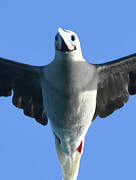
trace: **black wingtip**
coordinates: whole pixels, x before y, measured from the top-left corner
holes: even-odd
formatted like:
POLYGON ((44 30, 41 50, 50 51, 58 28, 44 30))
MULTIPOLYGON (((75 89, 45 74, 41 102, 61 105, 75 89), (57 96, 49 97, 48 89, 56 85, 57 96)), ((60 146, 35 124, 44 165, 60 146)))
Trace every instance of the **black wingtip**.
POLYGON ((48 124, 48 120, 46 116, 44 119, 42 118, 43 119, 39 118, 37 119, 36 117, 36 121, 42 125, 46 126, 48 124))

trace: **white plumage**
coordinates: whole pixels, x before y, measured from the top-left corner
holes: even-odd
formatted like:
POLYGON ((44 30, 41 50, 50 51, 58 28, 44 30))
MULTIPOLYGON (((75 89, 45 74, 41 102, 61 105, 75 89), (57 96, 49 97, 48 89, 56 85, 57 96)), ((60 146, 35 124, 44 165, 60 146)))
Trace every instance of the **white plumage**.
POLYGON ((55 37, 55 56, 52 62, 45 66, 40 67, 28 65, 0 58, 0 96, 10 96, 14 92, 12 101, 15 106, 24 110, 24 114, 34 118, 41 124, 46 125, 49 119, 54 136, 57 153, 60 164, 61 164, 63 180, 76 180, 78 175, 80 160, 84 146, 85 136, 89 127, 96 116, 105 117, 109 115, 126 103, 130 95, 136 94, 136 54, 129 56, 110 62, 98 65, 89 63, 83 58, 80 45, 80 42, 77 36, 74 32, 67 30, 62 30, 60 27, 56 36, 55 37))

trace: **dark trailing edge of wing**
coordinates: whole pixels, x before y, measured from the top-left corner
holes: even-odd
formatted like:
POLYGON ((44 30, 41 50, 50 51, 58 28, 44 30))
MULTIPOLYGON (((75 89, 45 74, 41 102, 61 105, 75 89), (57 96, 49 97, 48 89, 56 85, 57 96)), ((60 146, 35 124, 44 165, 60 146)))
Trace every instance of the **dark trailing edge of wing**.
POLYGON ((132 55, 128 56, 118 59, 117 60, 101 64, 96 64, 95 66, 97 71, 98 77, 97 97, 96 110, 94 117, 94 120, 98 114, 102 118, 109 115, 115 111, 115 110, 120 108, 128 101, 129 97, 129 95, 133 95, 136 94, 136 53, 132 55))
POLYGON ((36 121, 44 125, 46 125, 48 121, 45 113, 43 105, 43 101, 41 85, 41 81, 40 76, 41 76, 40 71, 40 67, 28 65, 20 63, 5 59, 1 58, 0 59, 0 96, 6 96, 4 97, 11 96, 12 94, 12 90, 13 92, 13 96, 12 101, 15 106, 23 109, 25 115, 29 116, 36 119, 36 121))

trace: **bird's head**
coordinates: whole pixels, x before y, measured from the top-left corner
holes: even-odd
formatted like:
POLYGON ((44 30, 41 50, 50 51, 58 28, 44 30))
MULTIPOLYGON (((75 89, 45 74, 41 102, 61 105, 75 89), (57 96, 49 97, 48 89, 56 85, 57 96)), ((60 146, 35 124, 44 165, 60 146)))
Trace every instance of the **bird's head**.
POLYGON ((80 42, 78 36, 73 32, 69 30, 64 30, 60 28, 58 28, 58 31, 55 37, 55 44, 56 54, 63 55, 69 56, 69 55, 73 57, 74 55, 74 58, 78 58, 81 59, 82 57, 81 49, 80 44, 80 42))

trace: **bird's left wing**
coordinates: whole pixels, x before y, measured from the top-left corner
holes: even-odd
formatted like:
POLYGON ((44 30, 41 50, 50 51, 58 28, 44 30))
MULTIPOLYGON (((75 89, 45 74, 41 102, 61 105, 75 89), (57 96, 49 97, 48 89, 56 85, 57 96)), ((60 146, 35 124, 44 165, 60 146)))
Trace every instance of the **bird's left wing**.
POLYGON ((129 56, 121 58, 117 60, 102 64, 98 64, 94 66, 96 66, 98 78, 97 95, 96 110, 94 118, 98 115, 103 118, 109 115, 115 111, 117 109, 121 108, 128 100, 130 95, 136 94, 136 54, 134 54, 129 56))
POLYGON ((42 79, 41 73, 41 69, 40 67, 28 65, 9 60, 1 58, 0 59, 0 96, 9 96, 12 94, 12 90, 14 92, 13 96, 12 101, 15 106, 24 110, 24 114, 31 117, 35 118, 38 122, 44 125, 46 125, 48 121, 47 122, 47 117, 46 117, 43 105, 43 100, 41 83, 42 79))

